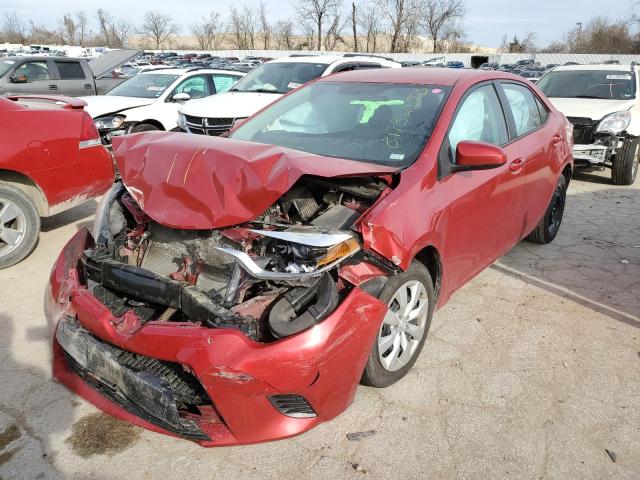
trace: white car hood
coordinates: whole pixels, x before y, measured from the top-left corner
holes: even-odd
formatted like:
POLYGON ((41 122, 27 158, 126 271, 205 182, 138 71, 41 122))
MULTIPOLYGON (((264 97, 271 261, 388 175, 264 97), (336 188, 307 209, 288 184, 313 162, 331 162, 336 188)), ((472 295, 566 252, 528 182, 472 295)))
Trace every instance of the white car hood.
POLYGON ((180 112, 190 116, 214 118, 243 118, 248 117, 280 98, 283 94, 267 93, 243 92, 225 92, 193 101, 192 101, 180 108, 180 112))
POLYGON ((616 112, 628 110, 635 104, 635 100, 617 100, 595 99, 573 98, 549 98, 552 104, 567 117, 580 117, 589 118, 593 120, 600 120, 607 115, 616 112))
POLYGON ((79 97, 83 100, 89 105, 84 109, 91 115, 92 119, 106 114, 119 112, 133 108, 148 105, 156 101, 156 98, 142 98, 119 96, 102 95, 98 96, 79 97))

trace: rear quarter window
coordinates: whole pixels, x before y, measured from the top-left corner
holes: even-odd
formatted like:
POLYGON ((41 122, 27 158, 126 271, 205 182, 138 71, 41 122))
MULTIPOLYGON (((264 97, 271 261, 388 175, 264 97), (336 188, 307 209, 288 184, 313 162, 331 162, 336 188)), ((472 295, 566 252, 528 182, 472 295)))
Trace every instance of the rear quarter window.
POLYGON ((60 75, 60 79, 64 80, 85 79, 85 75, 84 71, 80 62, 70 62, 64 61, 60 62, 56 61, 56 66, 60 75))

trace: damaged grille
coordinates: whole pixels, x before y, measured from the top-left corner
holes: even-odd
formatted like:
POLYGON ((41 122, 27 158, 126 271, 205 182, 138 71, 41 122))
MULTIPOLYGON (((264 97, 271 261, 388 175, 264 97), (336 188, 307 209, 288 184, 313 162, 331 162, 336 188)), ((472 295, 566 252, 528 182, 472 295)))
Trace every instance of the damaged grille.
POLYGON ((593 143, 595 130, 599 122, 593 120, 589 118, 581 117, 567 117, 567 120, 574 126, 574 144, 583 144, 587 145, 593 143))
POLYGON ((66 317, 60 321, 56 333, 56 338, 63 350, 69 368, 91 386, 115 403, 139 417, 162 428, 186 438, 204 440, 210 438, 201 431, 193 418, 184 417, 180 412, 198 413, 197 405, 212 405, 206 392, 195 376, 184 370, 183 366, 174 362, 162 361, 127 351, 98 339, 82 327, 74 317, 66 317))

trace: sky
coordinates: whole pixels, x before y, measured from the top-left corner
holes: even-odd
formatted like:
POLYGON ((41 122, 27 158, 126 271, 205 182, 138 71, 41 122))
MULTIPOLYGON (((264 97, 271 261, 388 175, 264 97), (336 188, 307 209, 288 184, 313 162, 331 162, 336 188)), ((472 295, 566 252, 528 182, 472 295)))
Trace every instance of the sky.
MULTIPOLYGON (((599 15, 610 15, 611 10, 609 2, 597 0, 466 0, 467 12, 465 23, 465 29, 469 41, 474 44, 489 47, 499 47, 504 34, 511 37, 515 34, 521 36, 530 31, 536 32, 539 45, 545 45, 554 40, 561 39, 563 33, 575 27, 577 22, 587 23, 589 19, 599 15)), ((0 0, 0 13, 16 11, 27 19, 31 18, 37 23, 52 27, 56 25, 56 21, 64 12, 82 9, 91 12, 103 7, 116 17, 125 17, 134 23, 140 23, 145 11, 156 9, 173 15, 175 22, 181 26, 183 34, 188 34, 188 25, 211 10, 219 11, 224 18, 231 5, 239 6, 243 4, 257 5, 259 0, 137 0, 133 3, 125 2, 106 2, 102 0, 58 0, 54 2, 50 0, 0 0)), ((274 20, 294 16, 290 0, 266 0, 269 14, 274 20)), ((630 6, 634 0, 618 0, 617 5, 623 3, 630 6)), ((616 8, 613 15, 620 15, 623 9, 616 8)), ((350 4, 352 0, 344 0, 345 5, 350 4)))

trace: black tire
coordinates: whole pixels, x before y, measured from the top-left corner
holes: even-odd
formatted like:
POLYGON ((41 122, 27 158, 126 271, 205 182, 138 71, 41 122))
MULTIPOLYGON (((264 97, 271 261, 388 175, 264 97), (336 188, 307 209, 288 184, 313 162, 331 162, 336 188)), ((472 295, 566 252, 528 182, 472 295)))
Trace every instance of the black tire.
POLYGON ((21 190, 9 184, 0 183, 0 270, 17 264, 31 253, 37 244, 40 228, 40 217, 36 207, 30 197, 21 190), (21 232, 21 236, 13 247, 2 239, 8 230, 21 232), (9 214, 8 204, 13 212, 20 212, 16 218, 12 220, 13 214, 9 214), (2 219, 2 211, 6 218, 2 219))
POLYGON ((635 181, 637 174, 640 154, 640 138, 627 138, 624 142, 622 146, 617 152, 613 160, 612 171, 612 182, 616 185, 632 185, 635 181))
POLYGON ((547 244, 553 241, 559 231, 562 221, 566 198, 567 183, 564 175, 561 175, 553 194, 552 198, 543 218, 537 227, 528 235, 526 239, 533 242, 541 244, 547 244))
POLYGON ((151 124, 146 123, 142 123, 137 125, 132 128, 131 133, 135 133, 151 131, 158 131, 161 129, 156 126, 151 124))
POLYGON ((389 278, 379 297, 384 303, 389 304, 396 293, 408 282, 417 281, 424 286, 428 302, 423 334, 410 359, 405 365, 393 372, 383 366, 379 353, 378 340, 383 328, 387 328, 383 324, 376 337, 361 379, 361 384, 378 388, 384 388, 396 382, 405 376, 418 358, 427 338, 435 306, 435 296, 432 279, 426 267, 419 262, 414 261, 408 270, 389 278))

